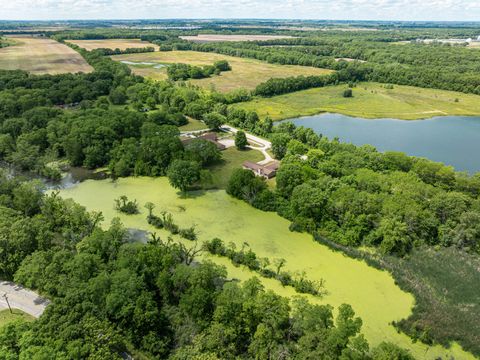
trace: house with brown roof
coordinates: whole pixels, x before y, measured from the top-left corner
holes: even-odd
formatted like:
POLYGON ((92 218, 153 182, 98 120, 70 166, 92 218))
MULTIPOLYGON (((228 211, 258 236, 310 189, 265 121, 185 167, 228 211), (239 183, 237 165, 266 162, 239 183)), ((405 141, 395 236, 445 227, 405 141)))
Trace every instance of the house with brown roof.
POLYGON ((216 133, 211 132, 207 132, 196 137, 191 137, 181 138, 182 145, 186 145, 196 139, 202 139, 210 142, 216 145, 218 149, 218 150, 222 151, 226 149, 226 146, 218 141, 218 137, 216 133))
POLYGON ((256 176, 260 176, 266 178, 266 179, 270 179, 276 176, 276 173, 280 165, 280 161, 274 160, 266 164, 261 165, 263 164, 256 163, 249 161, 245 161, 243 164, 243 168, 249 170, 251 170, 256 176))

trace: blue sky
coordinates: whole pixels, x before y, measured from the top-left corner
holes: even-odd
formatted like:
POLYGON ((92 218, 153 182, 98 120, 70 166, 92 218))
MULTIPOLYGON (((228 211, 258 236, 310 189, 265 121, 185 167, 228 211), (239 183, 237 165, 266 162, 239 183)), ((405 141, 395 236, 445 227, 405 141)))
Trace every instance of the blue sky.
POLYGON ((282 18, 366 20, 451 20, 480 21, 480 0, 284 0, 280 1, 270 0, 108 0, 0 0, 0 20, 21 19, 128 19, 151 18, 161 19, 166 18, 282 18))

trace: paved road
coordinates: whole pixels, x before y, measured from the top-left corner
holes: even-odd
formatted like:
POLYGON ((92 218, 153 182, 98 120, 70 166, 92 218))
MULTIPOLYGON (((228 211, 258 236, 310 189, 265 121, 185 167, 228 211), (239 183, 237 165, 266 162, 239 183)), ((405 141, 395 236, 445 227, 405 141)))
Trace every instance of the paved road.
MULTIPOLYGON (((248 147, 252 149, 260 151, 264 155, 265 159, 258 164, 265 164, 274 160, 269 154, 267 150, 271 149, 271 142, 259 137, 246 132, 245 132, 247 139, 251 143, 259 144, 257 146, 249 145, 248 147)), ((221 130, 227 131, 236 134, 239 130, 231 126, 227 125, 222 125, 221 130)))
POLYGON ((8 309, 7 303, 4 294, 6 294, 11 307, 22 311, 31 315, 36 318, 40 317, 49 303, 49 301, 41 297, 36 293, 14 283, 4 281, 0 281, 0 310, 8 309))
MULTIPOLYGON (((250 143, 256 144, 247 146, 248 148, 259 151, 264 155, 265 159, 259 162, 259 164, 266 164, 274 160, 269 154, 267 150, 271 149, 271 142, 257 136, 251 134, 247 132, 245 132, 247 139, 250 143)), ((202 130, 198 130, 181 132, 182 135, 187 136, 194 136, 209 130, 203 128, 202 130)), ((229 125, 223 125, 219 128, 221 130, 235 134, 240 130, 229 125)), ((218 141, 223 144, 228 148, 234 146, 234 141, 227 139, 222 139, 218 141)))

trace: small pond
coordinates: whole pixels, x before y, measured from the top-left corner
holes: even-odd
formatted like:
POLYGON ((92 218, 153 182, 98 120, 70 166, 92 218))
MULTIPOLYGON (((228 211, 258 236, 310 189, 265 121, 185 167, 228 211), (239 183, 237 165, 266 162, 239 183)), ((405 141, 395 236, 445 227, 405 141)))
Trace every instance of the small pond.
POLYGON ((70 167, 63 175, 62 179, 57 181, 48 179, 30 171, 24 171, 17 169, 5 162, 0 161, 0 171, 6 172, 8 176, 16 176, 28 180, 37 180, 43 183, 46 191, 51 190, 57 190, 71 188, 86 180, 102 180, 108 178, 108 174, 104 171, 97 171, 79 167, 70 167))
POLYGON ((135 62, 124 60, 123 60, 120 62, 127 65, 138 66, 151 66, 156 69, 158 69, 166 67, 168 65, 151 62, 135 62))
POLYGON ((452 116, 446 116, 414 121, 409 121, 394 119, 368 119, 351 117, 339 114, 326 113, 318 115, 287 120, 297 125, 312 128, 315 132, 323 134, 331 139, 337 137, 343 142, 348 142, 357 145, 371 144, 381 151, 400 151, 413 156, 424 157, 453 166, 457 171, 466 171, 470 173, 480 172, 480 117, 452 116))

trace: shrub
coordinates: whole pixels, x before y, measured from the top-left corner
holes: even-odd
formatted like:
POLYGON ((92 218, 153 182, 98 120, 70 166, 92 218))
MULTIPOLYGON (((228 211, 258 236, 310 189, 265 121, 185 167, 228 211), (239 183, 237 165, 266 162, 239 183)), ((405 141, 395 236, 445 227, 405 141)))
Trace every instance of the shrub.
POLYGON ((343 97, 345 98, 349 98, 353 97, 353 92, 351 88, 350 88, 343 90, 343 97))
POLYGON ((179 233, 179 227, 174 222, 173 217, 171 213, 163 212, 162 215, 162 220, 164 228, 170 232, 174 235, 179 233))
POLYGON ((147 218, 147 222, 151 225, 158 229, 160 229, 164 228, 164 224, 161 218, 157 216, 153 215, 149 215, 147 218))
POLYGON ((232 69, 228 61, 224 60, 219 60, 221 61, 216 61, 213 66, 220 71, 229 71, 232 69))
POLYGON ((139 213, 137 200, 129 201, 127 196, 124 195, 119 198, 115 200, 115 209, 120 212, 123 213, 130 215, 139 213))
POLYGON ((222 240, 218 238, 215 238, 210 241, 208 241, 204 242, 203 248, 207 251, 212 254, 217 255, 225 256, 226 252, 226 248, 222 240))
POLYGON ((197 235, 196 233, 195 226, 192 226, 192 227, 184 229, 180 229, 179 231, 179 235, 183 238, 193 241, 197 239, 197 235))

